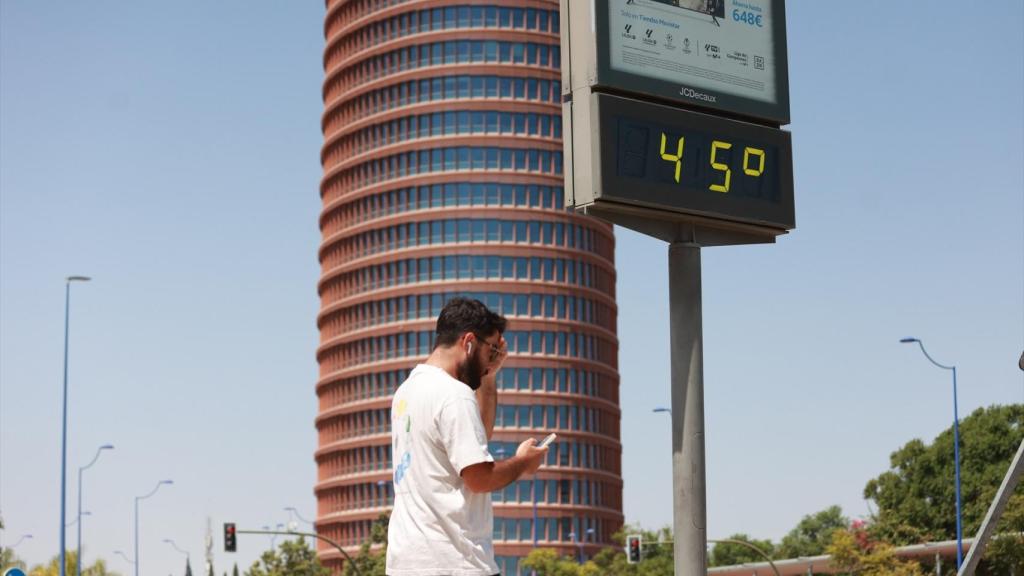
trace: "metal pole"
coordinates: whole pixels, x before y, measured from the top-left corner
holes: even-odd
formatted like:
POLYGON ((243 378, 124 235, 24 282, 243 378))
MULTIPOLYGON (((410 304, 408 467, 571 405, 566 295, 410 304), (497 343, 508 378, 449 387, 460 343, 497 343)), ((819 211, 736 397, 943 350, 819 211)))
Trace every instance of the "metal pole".
POLYGON ((538 545, 538 480, 536 473, 535 473, 533 481, 533 545, 536 549, 538 545))
POLYGON ((70 279, 66 283, 65 320, 64 347, 63 387, 62 431, 61 452, 61 484, 60 507, 60 555, 59 572, 60 576, 66 576, 66 525, 66 461, 67 431, 68 377, 69 314, 70 294, 70 279))
POLYGON ((962 565, 963 559, 962 524, 961 491, 960 456, 959 455, 959 424, 958 413, 957 390, 956 367, 952 366, 953 380, 954 420, 954 443, 955 465, 956 487, 956 516, 957 538, 957 565, 958 571, 962 565))
POLYGON ((79 468, 78 477, 78 496, 77 525, 76 568, 76 576, 81 576, 81 566, 82 562, 81 553, 82 509, 82 477, 84 468, 79 468))
POLYGON ((913 337, 900 339, 900 343, 917 343, 921 351, 932 364, 942 369, 951 370, 953 374, 954 425, 954 447, 955 469, 956 510, 957 540, 957 569, 961 569, 963 557, 961 491, 959 447, 959 425, 958 410, 956 369, 955 365, 946 366, 938 362, 928 354, 921 340, 913 337))
MULTIPOLYGON (((533 482, 533 546, 535 550, 538 546, 538 541, 539 537, 538 530, 538 480, 537 475, 535 472, 533 482)), ((536 576, 536 571, 534 568, 531 572, 531 576, 536 576)))
POLYGON ((138 507, 139 499, 137 496, 134 501, 134 555, 135 559, 134 566, 134 576, 139 576, 139 553, 138 530, 138 507))
POLYGON ((82 507, 83 494, 82 491, 82 479, 84 470, 89 468, 96 463, 103 450, 108 449, 113 449, 113 445, 107 444, 99 447, 93 459, 85 466, 79 468, 78 475, 78 514, 77 518, 78 526, 77 531, 76 576, 81 576, 82 557, 81 548, 82 514, 83 516, 82 507))
POLYGON ((139 526, 138 527, 139 521, 138 511, 139 501, 146 499, 154 495, 163 484, 172 484, 173 480, 164 480, 157 483, 153 490, 144 496, 136 496, 134 502, 134 534, 135 576, 139 576, 139 567, 140 563, 139 548, 139 538, 138 534, 139 526))
POLYGON ((672 421, 674 536, 674 573, 681 576, 696 576, 706 574, 706 509, 702 337, 702 302, 700 246, 689 243, 675 242, 669 245, 670 337, 672 397, 672 421))

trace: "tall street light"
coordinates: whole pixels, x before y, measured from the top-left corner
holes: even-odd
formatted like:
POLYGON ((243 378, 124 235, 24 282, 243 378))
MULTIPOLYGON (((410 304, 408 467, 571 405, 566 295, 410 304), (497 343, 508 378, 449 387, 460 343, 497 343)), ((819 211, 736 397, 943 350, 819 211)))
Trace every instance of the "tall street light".
POLYGON ((61 446, 61 482, 60 509, 61 513, 60 522, 60 576, 66 576, 66 471, 68 380, 68 358, 70 287, 72 282, 88 282, 92 278, 85 276, 68 276, 66 280, 64 352, 63 381, 62 441, 61 446))
POLYGON ((12 545, 7 548, 12 550, 15 548, 25 540, 28 539, 33 539, 33 535, 29 533, 26 533, 21 536, 18 541, 17 541, 12 545))
POLYGON ((191 575, 190 560, 190 555, 188 551, 182 549, 171 539, 164 539, 163 542, 168 543, 177 551, 182 554, 186 555, 186 572, 191 575))
POLYGON ((99 447, 93 459, 85 466, 79 468, 78 477, 78 491, 77 546, 76 576, 81 576, 82 557, 81 552, 81 538, 82 524, 81 517, 83 516, 82 507, 82 483, 83 471, 95 464, 103 450, 110 450, 115 447, 109 443, 99 447))
POLYGON ((178 552, 186 555, 187 563, 190 561, 190 555, 188 551, 182 549, 177 545, 173 539, 163 539, 163 542, 169 544, 178 552))
POLYGON ((120 550, 115 550, 113 554, 121 556, 125 561, 134 566, 137 563, 133 561, 122 551, 120 550))
POLYGON ((139 512, 138 514, 139 501, 146 499, 152 496, 159 490, 160 486, 173 484, 173 480, 164 480, 157 483, 153 490, 144 496, 137 496, 134 500, 134 554, 135 558, 134 567, 134 572, 135 576, 139 576, 139 566, 140 562, 139 549, 139 512))
POLYGON ((955 461, 956 507, 957 553, 957 565, 958 571, 962 563, 963 557, 962 528, 961 483, 959 448, 959 425, 958 412, 956 367, 943 365, 935 361, 926 351, 921 340, 911 337, 900 339, 900 343, 917 343, 925 356, 931 363, 940 368, 952 371, 954 416, 954 455, 955 461))
POLYGON ((73 526, 79 523, 84 516, 91 516, 91 511, 80 511, 77 518, 71 521, 66 525, 69 527, 73 526))
POLYGON ((283 510, 289 512, 289 519, 293 515, 303 522, 311 526, 315 526, 313 522, 305 519, 297 510, 295 507, 285 507, 283 510))

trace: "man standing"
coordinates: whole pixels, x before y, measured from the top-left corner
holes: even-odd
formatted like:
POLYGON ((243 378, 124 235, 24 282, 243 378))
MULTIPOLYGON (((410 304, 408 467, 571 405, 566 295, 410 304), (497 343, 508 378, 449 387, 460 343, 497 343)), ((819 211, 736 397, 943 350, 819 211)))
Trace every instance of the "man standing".
POLYGON ((502 489, 515 480, 536 471, 548 451, 531 438, 520 444, 515 456, 496 463, 488 451, 488 441, 493 430, 497 399, 495 377, 507 355, 507 346, 502 336, 507 321, 478 301, 455 297, 444 306, 437 321, 435 347, 425 363, 418 365, 396 392, 392 404, 392 446, 395 504, 389 526, 386 572, 389 576, 491 576, 498 573, 492 543, 493 517, 490 492, 502 489))

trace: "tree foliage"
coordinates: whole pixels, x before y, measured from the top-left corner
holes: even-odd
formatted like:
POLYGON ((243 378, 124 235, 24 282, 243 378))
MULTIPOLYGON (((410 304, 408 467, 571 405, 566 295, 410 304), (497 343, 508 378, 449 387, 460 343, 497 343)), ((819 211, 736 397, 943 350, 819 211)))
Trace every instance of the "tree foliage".
POLYGON ((0 573, 4 573, 7 569, 16 567, 24 570, 26 566, 25 562, 20 559, 11 548, 6 547, 4 548, 0 548, 0 573))
MULTIPOLYGON (((388 540, 389 514, 383 512, 371 527, 370 541, 363 543, 358 554, 353 558, 353 562, 362 576, 385 576, 387 542, 388 540)), ((343 572, 343 576, 355 576, 356 573, 351 563, 345 562, 343 572)))
MULTIPOLYGON (((952 426, 938 435, 930 446, 918 439, 912 440, 890 455, 891 469, 867 483, 863 495, 877 504, 878 512, 873 531, 879 536, 895 544, 954 539, 956 535, 955 458, 952 426)), ((961 485, 963 509, 963 534, 975 534, 1024 435, 1024 405, 978 408, 960 423, 961 485)), ((1002 528, 1024 514, 1021 499, 1015 498, 1007 512, 1002 528)))
POLYGON ((314 549, 308 545, 303 537, 296 540, 285 540, 279 545, 277 550, 269 550, 263 553, 259 561, 253 563, 252 567, 246 572, 246 576, 329 576, 329 570, 321 565, 314 549))
POLYGON ((784 536, 776 552, 775 557, 781 559, 813 556, 823 554, 831 542, 833 533, 838 530, 848 527, 850 523, 849 519, 843 516, 840 506, 832 506, 819 512, 805 516, 794 529, 784 536))
POLYGON ((851 528, 835 530, 831 535, 831 541, 825 552, 831 556, 831 564, 839 573, 854 574, 861 576, 926 576, 920 565, 914 560, 902 560, 896 557, 891 545, 873 540, 868 533, 863 524, 855 523, 851 528))
MULTIPOLYGON (((766 562, 765 556, 760 554, 746 546, 724 541, 715 544, 708 558, 708 567, 723 566, 729 566, 747 563, 766 562)), ((733 534, 726 539, 748 543, 763 551, 769 558, 773 558, 776 546, 769 540, 756 540, 745 534, 733 534)))
MULTIPOLYGON (((29 576, 59 576, 60 572, 60 555, 54 557, 47 563, 34 566, 28 573, 29 576)), ((106 562, 102 559, 97 559, 92 565, 82 569, 83 576, 119 576, 118 573, 112 571, 107 568, 106 562)), ((77 569, 78 557, 76 551, 68 550, 65 554, 65 570, 66 574, 75 574, 77 569)))
MULTIPOLYGON (((25 569, 26 565, 15 553, 14 550, 9 547, 0 546, 0 573, 4 573, 7 569, 16 567, 23 570, 25 569)), ((0 530, 4 530, 5 527, 2 516, 0 516, 0 530)))

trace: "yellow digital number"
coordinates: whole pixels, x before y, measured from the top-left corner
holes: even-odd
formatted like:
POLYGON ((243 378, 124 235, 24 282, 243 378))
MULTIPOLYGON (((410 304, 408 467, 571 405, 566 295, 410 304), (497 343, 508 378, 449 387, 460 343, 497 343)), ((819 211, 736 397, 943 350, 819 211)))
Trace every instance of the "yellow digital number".
POLYGON ((765 162, 765 154, 764 150, 751 147, 746 147, 744 153, 743 167, 746 175, 759 177, 763 174, 765 162), (749 158, 751 155, 758 157, 758 165, 757 169, 749 168, 749 158))
POLYGON ((676 154, 667 154, 665 150, 666 148, 666 134, 662 132, 660 150, 661 158, 666 161, 675 162, 675 182, 679 183, 680 179, 681 165, 683 154, 685 138, 681 136, 678 140, 676 154))
POLYGON ((725 172, 724 184, 710 184, 709 190, 726 193, 729 192, 731 180, 731 170, 727 164, 718 162, 716 160, 717 151, 721 149, 727 150, 733 147, 731 143, 716 140, 712 142, 710 161, 712 168, 725 172))

